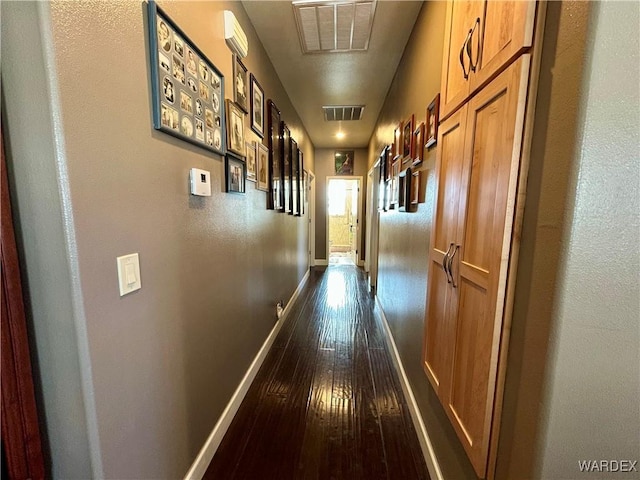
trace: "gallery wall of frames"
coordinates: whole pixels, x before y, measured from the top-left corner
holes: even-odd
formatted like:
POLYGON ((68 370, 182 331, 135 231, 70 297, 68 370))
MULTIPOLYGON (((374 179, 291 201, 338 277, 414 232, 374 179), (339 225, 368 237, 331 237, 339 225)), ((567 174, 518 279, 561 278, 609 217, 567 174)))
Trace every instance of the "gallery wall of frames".
POLYGON ((384 212, 396 209, 402 212, 413 212, 417 210, 417 205, 425 200, 420 197, 422 170, 419 169, 424 159, 424 151, 436 147, 439 116, 440 93, 431 102, 426 108, 425 122, 416 123, 414 114, 400 123, 394 131, 393 143, 384 147, 379 158, 380 169, 378 204, 378 210, 384 212))
POLYGON ((301 217, 304 213, 308 174, 304 167, 303 154, 275 103, 266 99, 265 93, 257 78, 249 72, 239 56, 230 53, 233 64, 232 98, 225 99, 225 77, 186 34, 154 1, 148 1, 148 21, 153 123, 155 129, 224 157, 225 167, 225 188, 228 193, 243 194, 247 193, 247 182, 254 183, 255 189, 266 193, 266 209, 301 217), (262 141, 245 141, 245 132, 249 127, 262 141))

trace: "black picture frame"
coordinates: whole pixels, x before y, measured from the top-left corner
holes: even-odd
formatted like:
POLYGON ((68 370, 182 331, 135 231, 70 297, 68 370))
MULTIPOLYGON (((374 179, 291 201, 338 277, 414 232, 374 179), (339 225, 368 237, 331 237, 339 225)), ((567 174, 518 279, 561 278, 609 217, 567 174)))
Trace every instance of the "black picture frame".
POLYGON ((265 108, 264 91, 254 75, 251 72, 250 79, 251 115, 250 113, 251 121, 251 128, 260 138, 264 138, 265 108))
POLYGON ((282 201, 283 205, 282 211, 289 214, 292 214, 292 196, 291 191, 292 187, 291 180, 291 140, 290 131, 284 120, 281 123, 281 135, 282 141, 281 148, 282 152, 281 175, 281 180, 283 187, 282 193, 283 197, 282 201))
POLYGON ((147 7, 149 42, 150 79, 152 94, 152 122, 153 128, 223 156, 226 151, 226 124, 224 100, 224 76, 194 43, 153 0, 149 0, 147 7))
POLYGON ((234 54, 233 57, 233 90, 234 94, 233 97, 234 101, 240 108, 243 112, 248 113, 248 97, 249 89, 247 69, 242 62, 239 56, 234 54))
POLYGON ((398 176, 398 210, 402 212, 411 212, 411 200, 412 174, 412 167, 408 167, 401 171, 398 176))
POLYGON ((281 116, 280 110, 270 98, 267 103, 268 111, 268 139, 269 161, 269 193, 267 197, 267 208, 279 211, 284 208, 283 203, 284 194, 281 179, 281 155, 282 157, 281 147, 282 141, 280 132, 281 116))
POLYGON ((227 193, 233 193, 242 194, 246 193, 246 164, 243 158, 228 151, 225 157, 225 189, 227 193))
POLYGON ((299 149, 296 141, 292 137, 291 142, 291 176, 292 208, 291 208, 293 216, 300 216, 300 190, 299 149))

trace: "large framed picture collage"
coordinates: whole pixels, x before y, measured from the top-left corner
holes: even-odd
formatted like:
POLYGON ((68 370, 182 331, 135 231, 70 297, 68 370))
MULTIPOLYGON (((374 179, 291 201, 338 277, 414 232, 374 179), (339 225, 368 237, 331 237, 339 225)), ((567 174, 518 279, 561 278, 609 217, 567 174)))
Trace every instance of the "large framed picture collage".
POLYGON ((226 144, 224 94, 224 77, 221 73, 194 44, 168 17, 153 1, 149 1, 148 6, 153 104, 153 122, 154 128, 224 156, 226 150, 226 144))

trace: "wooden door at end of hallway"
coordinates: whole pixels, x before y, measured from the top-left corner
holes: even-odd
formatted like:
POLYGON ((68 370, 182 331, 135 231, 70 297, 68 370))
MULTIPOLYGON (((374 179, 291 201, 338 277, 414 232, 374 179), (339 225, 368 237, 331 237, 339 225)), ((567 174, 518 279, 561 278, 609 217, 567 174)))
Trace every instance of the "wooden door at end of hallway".
POLYGON ((1 171, 1 299, 1 418, 3 469, 9 479, 41 479, 45 477, 45 471, 30 358, 27 328, 18 257, 14 232, 3 138, 0 134, 1 171))

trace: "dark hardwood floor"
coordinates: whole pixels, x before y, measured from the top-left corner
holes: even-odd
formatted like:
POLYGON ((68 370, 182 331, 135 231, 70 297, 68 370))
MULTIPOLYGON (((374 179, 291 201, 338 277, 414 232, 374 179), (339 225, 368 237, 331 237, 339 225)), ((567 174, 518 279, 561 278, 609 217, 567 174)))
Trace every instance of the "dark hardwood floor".
POLYGON ((383 327, 374 312, 374 300, 368 295, 364 273, 354 266, 335 265, 323 270, 312 270, 308 284, 299 296, 205 474, 204 479, 367 479, 429 479, 427 470, 399 381, 384 340, 383 327))

